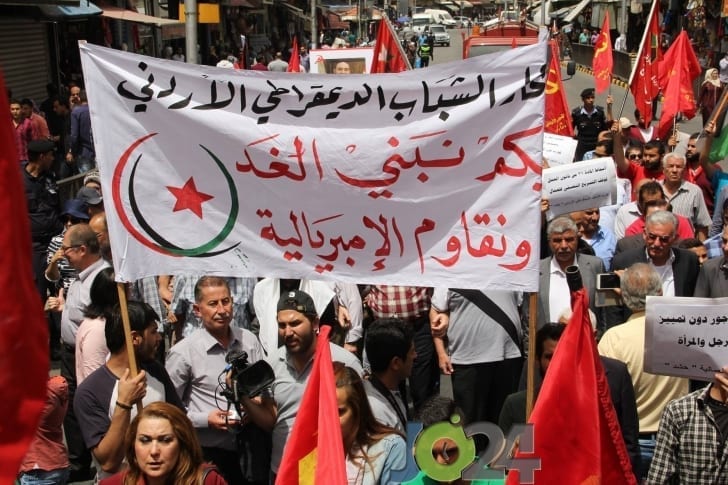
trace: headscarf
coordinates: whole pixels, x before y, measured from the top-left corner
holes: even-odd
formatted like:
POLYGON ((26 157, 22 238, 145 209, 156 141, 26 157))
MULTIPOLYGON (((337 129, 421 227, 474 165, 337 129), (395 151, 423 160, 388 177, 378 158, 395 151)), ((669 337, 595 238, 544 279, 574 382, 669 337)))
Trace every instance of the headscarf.
POLYGON ((718 70, 715 68, 711 68, 707 70, 706 71, 704 80, 702 84, 708 83, 708 82, 712 84, 717 87, 721 87, 720 79, 718 78, 713 79, 712 74, 714 73, 718 74, 718 70))

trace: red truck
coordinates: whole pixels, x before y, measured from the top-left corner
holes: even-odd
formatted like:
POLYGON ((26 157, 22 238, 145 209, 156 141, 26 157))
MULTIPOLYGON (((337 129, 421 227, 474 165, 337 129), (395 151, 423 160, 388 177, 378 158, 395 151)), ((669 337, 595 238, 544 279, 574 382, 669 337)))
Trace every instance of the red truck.
POLYGON ((473 26, 472 35, 463 40, 463 58, 467 58, 536 43, 538 40, 539 26, 513 10, 501 12, 499 17, 486 22, 481 26, 473 26))

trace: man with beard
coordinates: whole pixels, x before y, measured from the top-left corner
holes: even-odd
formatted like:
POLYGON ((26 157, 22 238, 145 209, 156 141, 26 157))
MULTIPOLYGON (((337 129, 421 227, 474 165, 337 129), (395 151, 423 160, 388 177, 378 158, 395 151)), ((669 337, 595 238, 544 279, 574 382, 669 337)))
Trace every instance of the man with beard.
POLYGON ((293 290, 283 294, 277 304, 278 332, 285 345, 270 352, 267 360, 273 369, 275 380, 271 387, 273 399, 265 397, 259 400, 253 400, 243 395, 241 402, 251 420, 264 430, 272 431, 272 444, 271 471, 275 475, 279 469, 285 445, 291 432, 313 364, 313 359, 317 345, 330 345, 332 360, 344 363, 362 376, 363 372, 359 362, 353 354, 336 345, 318 338, 319 318, 311 295, 299 290, 293 290))
POLYGON ((136 413, 135 404, 141 400, 143 406, 158 401, 165 401, 184 409, 164 368, 154 360, 161 339, 156 323, 159 318, 148 304, 130 301, 128 305, 129 322, 135 357, 140 366, 140 372, 135 376, 130 375, 128 354, 120 308, 117 304, 105 326, 106 341, 110 356, 106 364, 89 375, 78 387, 74 401, 74 408, 85 444, 92 454, 96 465, 98 478, 105 478, 121 469, 126 449, 124 439, 131 420, 136 413))
MULTIPOLYGON (((709 213, 712 215, 714 210, 714 205, 715 193, 711 182, 700 162, 700 158, 701 152, 698 148, 698 140, 700 137, 700 133, 693 133, 688 140, 685 155, 686 164, 687 164, 684 174, 685 180, 698 186, 702 191, 705 204, 709 213)), ((716 165, 715 169, 721 168, 716 165)))
POLYGON ((661 160, 665 152, 665 146, 658 140, 651 140, 644 144, 643 149, 642 164, 634 163, 624 157, 624 137, 618 123, 614 123, 612 127, 614 134, 614 157, 617 167, 617 176, 630 180, 632 187, 635 188, 642 179, 662 180, 664 177, 661 160))

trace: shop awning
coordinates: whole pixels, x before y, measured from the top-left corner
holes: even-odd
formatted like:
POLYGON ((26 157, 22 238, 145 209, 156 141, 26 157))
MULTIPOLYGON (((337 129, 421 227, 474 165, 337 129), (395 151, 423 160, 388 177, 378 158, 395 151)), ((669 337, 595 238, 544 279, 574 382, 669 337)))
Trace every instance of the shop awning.
POLYGON ((254 9, 260 8, 259 2, 252 0, 228 0, 221 3, 225 6, 236 7, 240 7, 254 9))
POLYGON ((172 19, 156 17, 143 14, 134 11, 116 7, 104 7, 102 14, 103 17, 132 22, 159 26, 180 24, 180 21, 176 19, 172 19))
POLYGON ((574 21, 581 12, 592 0, 581 0, 576 6, 572 7, 573 9, 569 14, 565 16, 563 20, 566 22, 570 22, 574 21))
POLYGON ((100 15, 102 14, 102 10, 91 2, 81 1, 79 6, 78 2, 74 6, 66 5, 53 5, 41 4, 37 6, 43 17, 51 19, 74 19, 83 18, 100 15))
POLYGON ((349 29, 350 27, 349 23, 341 20, 338 14, 332 12, 328 12, 327 15, 328 27, 331 29, 349 29))
POLYGON ((474 5, 470 2, 466 0, 453 0, 453 1, 458 7, 463 8, 472 8, 473 6, 474 5))
POLYGON ((282 5, 292 12, 294 15, 305 19, 306 17, 302 9, 288 3, 283 3, 282 5))

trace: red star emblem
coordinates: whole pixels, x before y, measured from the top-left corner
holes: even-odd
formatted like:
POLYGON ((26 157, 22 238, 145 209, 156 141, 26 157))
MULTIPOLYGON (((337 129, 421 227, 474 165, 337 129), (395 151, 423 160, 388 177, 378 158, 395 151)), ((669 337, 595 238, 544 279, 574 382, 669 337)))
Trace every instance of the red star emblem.
POLYGON ((202 203, 214 198, 213 196, 203 193, 198 191, 191 176, 181 188, 169 186, 166 188, 177 198, 173 211, 175 212, 187 209, 191 210, 194 213, 202 220, 202 203))

